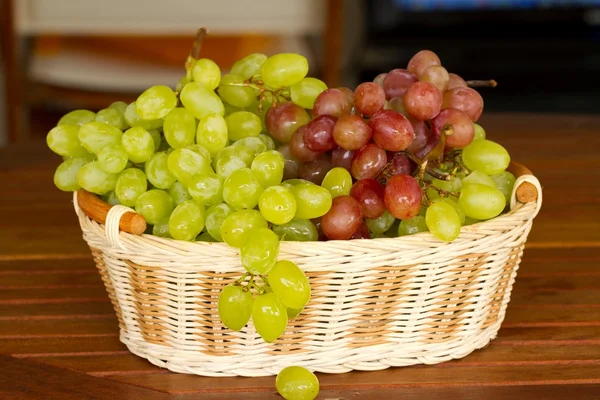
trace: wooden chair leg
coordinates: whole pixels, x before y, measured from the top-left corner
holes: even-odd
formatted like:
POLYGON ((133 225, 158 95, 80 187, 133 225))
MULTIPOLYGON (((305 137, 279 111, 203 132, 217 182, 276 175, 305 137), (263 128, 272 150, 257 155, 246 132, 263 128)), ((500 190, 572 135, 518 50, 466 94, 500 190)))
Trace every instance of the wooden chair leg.
POLYGON ((340 85, 340 77, 341 67, 340 63, 341 57, 341 49, 343 9, 344 0, 327 0, 327 14, 324 43, 323 68, 323 75, 325 83, 330 87, 335 87, 340 85))
POLYGON ((7 131, 8 143, 13 143, 27 140, 27 133, 25 127, 25 107, 22 94, 22 77, 19 66, 18 42, 14 24, 14 0, 2 0, 2 6, 0 14, 0 36, 4 75, 6 116, 7 120, 7 131))

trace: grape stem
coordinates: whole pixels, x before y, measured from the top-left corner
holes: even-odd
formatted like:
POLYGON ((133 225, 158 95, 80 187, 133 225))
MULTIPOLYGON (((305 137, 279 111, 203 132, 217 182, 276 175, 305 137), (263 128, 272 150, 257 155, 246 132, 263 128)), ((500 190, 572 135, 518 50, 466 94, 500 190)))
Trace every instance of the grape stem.
POLYGON ((493 80, 474 80, 466 81, 467 85, 468 86, 472 88, 481 87, 491 87, 493 88, 497 86, 497 82, 496 81, 492 79, 493 80))
POLYGON ((208 33, 208 29, 202 26, 197 32, 196 38, 195 38, 192 49, 186 60, 185 65, 186 75, 191 74, 191 70, 193 62, 199 59, 203 41, 205 37, 206 37, 208 33))
POLYGON ((251 275, 250 282, 249 280, 248 286, 250 290, 253 289, 260 295, 264 294, 265 292, 264 288, 259 285, 257 285, 255 281, 254 282, 255 276, 253 275, 251 275))
POLYGON ((244 280, 250 275, 249 273, 245 273, 245 274, 240 277, 240 278, 235 281, 236 286, 237 285, 241 285, 244 280))

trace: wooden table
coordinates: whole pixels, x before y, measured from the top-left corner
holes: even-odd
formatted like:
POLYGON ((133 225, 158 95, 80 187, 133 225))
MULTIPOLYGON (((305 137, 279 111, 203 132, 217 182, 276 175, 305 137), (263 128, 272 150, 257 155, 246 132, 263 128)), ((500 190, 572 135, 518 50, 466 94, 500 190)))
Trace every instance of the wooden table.
MULTIPOLYGON (((491 138, 505 145, 513 157, 529 166, 544 186, 544 203, 530 236, 504 323, 498 337, 487 347, 459 360, 431 366, 416 366, 373 372, 356 372, 338 375, 319 375, 322 389, 319 399, 487 399, 600 399, 600 251, 600 116, 487 115, 481 122, 491 138)), ((275 399, 274 378, 210 378, 171 373, 129 353, 118 339, 117 322, 74 215, 70 195, 54 188, 52 181, 53 170, 60 161, 40 144, 0 151, 0 399, 220 399, 224 398, 275 399)))

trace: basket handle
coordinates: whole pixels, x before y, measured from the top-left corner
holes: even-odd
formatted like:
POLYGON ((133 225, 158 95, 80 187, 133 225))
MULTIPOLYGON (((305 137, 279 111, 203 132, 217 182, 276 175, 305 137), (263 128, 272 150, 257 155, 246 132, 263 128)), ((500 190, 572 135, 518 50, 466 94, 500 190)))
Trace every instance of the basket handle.
POLYGON ((76 203, 80 209, 84 212, 86 216, 101 224, 106 224, 106 230, 108 235, 109 225, 112 225, 112 220, 118 216, 118 226, 119 230, 125 232, 137 235, 141 235, 145 232, 147 225, 143 216, 129 208, 123 209, 117 215, 115 208, 105 202, 95 195, 83 189, 79 189, 76 193, 76 203), (112 209, 110 224, 107 224, 108 216, 112 209))
POLYGON ((535 217, 541 208, 542 198, 542 189, 539 181, 527 167, 515 161, 511 161, 507 169, 507 171, 512 173, 515 176, 516 180, 510 200, 510 208, 512 209, 516 206, 517 202, 525 203, 536 202, 536 210, 533 217, 535 217))

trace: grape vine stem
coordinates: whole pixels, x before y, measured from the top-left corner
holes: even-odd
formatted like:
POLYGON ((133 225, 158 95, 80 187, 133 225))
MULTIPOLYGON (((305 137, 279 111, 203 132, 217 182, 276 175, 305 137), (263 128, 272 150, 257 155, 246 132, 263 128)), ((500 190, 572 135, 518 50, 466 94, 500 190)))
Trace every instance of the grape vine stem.
POLYGON ((468 86, 472 88, 481 87, 491 87, 493 88, 497 86, 497 82, 496 81, 492 79, 493 80, 471 80, 466 82, 468 86))

